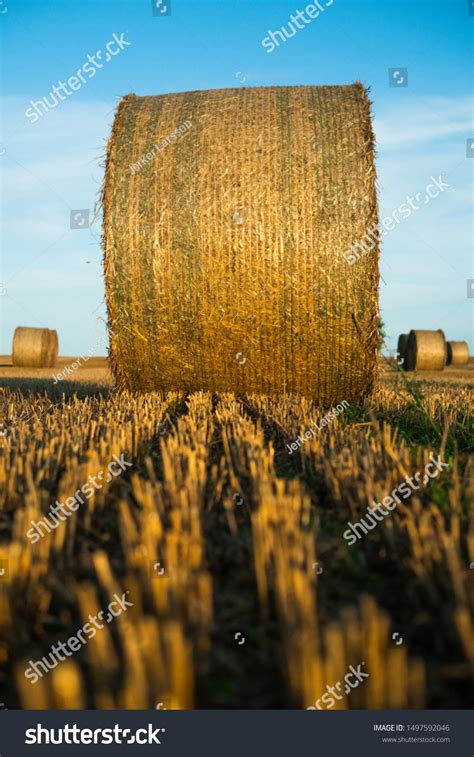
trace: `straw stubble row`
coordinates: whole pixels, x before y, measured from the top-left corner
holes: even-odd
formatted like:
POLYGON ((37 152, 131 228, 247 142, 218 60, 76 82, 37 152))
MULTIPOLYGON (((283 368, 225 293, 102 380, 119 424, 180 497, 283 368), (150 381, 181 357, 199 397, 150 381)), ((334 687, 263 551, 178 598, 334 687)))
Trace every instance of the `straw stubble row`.
MULTIPOLYGON (((318 410, 309 402, 250 397, 243 403, 230 396, 193 395, 185 402, 177 397, 118 395, 109 399, 64 400, 53 406, 45 398, 34 401, 41 418, 15 422, 2 443, 6 451, 0 462, 1 509, 6 527, 0 557, 8 563, 8 576, 0 582, 0 648, 4 665, 0 685, 15 674, 15 695, 22 707, 154 707, 161 702, 169 708, 212 706, 248 707, 262 698, 240 700, 238 684, 221 689, 216 671, 230 669, 239 682, 242 668, 252 681, 253 661, 284 682, 262 705, 309 707, 347 668, 365 661, 370 677, 336 705, 342 707, 421 707, 435 700, 456 704, 472 670, 472 599, 467 591, 468 565, 474 558, 467 469, 451 468, 441 486, 451 485, 448 510, 440 508, 430 490, 418 494, 367 535, 358 546, 348 547, 341 535, 348 522, 361 516, 374 497, 377 501, 426 463, 430 450, 410 447, 388 426, 373 422, 346 426, 344 418, 336 418, 332 426, 310 440, 290 459, 285 444, 318 420, 318 410), (89 642, 86 648, 33 686, 22 675, 29 658, 39 659, 56 639, 64 639, 106 604, 112 593, 128 590, 133 606, 89 642), (63 499, 124 448, 134 463, 134 468, 99 491, 65 522, 32 546, 25 530, 51 506, 51 492, 63 499), (251 613, 250 601, 256 603, 261 617, 246 629, 242 613, 251 613), (397 629, 406 637, 402 650, 394 645, 391 635, 397 629), (248 640, 238 647, 233 636, 240 629, 248 640), (228 550, 234 572, 222 573, 228 550), (402 606, 398 605, 401 585, 408 587, 402 606), (446 669, 454 651, 458 662, 454 669, 446 669), (423 646, 420 635, 434 639, 432 646, 423 646), (412 621, 424 607, 424 622, 412 621)), ((468 394, 446 388, 427 399, 426 412, 449 425, 461 422, 459 407, 468 412, 468 394)), ((387 388, 375 395, 372 413, 407 413, 407 398, 387 388)), ((24 396, 6 391, 5 406, 14 421, 30 404, 24 396)))

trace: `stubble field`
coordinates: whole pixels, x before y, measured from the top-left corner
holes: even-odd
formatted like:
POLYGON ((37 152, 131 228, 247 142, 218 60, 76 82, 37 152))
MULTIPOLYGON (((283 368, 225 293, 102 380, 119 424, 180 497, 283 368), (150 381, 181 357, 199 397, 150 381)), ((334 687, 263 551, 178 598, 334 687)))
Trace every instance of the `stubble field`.
POLYGON ((391 365, 381 370, 376 392, 363 406, 351 406, 315 434, 304 436, 326 413, 305 400, 251 396, 152 394, 136 396, 114 392, 104 360, 89 361, 68 380, 53 383, 52 374, 61 370, 17 372, 3 358, 0 370, 1 431, 0 454, 0 698, 7 708, 307 708, 465 708, 473 705, 474 641, 474 507, 472 396, 473 368, 407 379, 391 365), (116 595, 126 595, 131 605, 34 682, 24 674, 30 663, 48 657, 53 645, 74 635, 116 595), (439 474, 413 490, 352 545, 343 533, 405 481, 423 471, 432 457, 445 463, 439 474), (74 511, 34 542, 26 533, 56 502, 63 503, 101 473, 100 484, 74 511), (367 673, 352 689, 337 687, 351 666, 367 673), (132 463, 107 482, 107 469, 114 456, 132 463), (288 446, 299 437, 304 440, 290 455, 288 446), (336 693, 320 702, 331 686, 336 693))

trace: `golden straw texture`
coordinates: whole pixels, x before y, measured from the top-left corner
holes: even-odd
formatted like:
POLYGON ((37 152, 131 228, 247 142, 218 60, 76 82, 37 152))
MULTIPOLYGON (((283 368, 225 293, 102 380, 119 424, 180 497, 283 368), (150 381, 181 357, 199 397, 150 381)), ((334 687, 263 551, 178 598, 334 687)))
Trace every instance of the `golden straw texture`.
POLYGON ((12 346, 12 362, 14 366, 35 367, 52 367, 56 361, 58 350, 58 339, 56 331, 45 328, 21 327, 15 329, 12 346))
POLYGON ((406 370, 443 370, 447 361, 447 347, 444 332, 440 329, 436 331, 426 330, 414 330, 410 331, 406 350, 405 364, 406 370))
POLYGON ((469 361, 469 350, 468 343, 464 341, 449 341, 447 344, 447 365, 466 365, 469 361))
POLYGON ((291 393, 309 396, 324 404, 363 397, 371 391, 375 374, 379 336, 378 287, 378 243, 351 267, 343 255, 377 223, 373 134, 368 96, 361 83, 346 86, 246 88, 190 92, 149 97, 125 96, 118 107, 107 152, 103 197, 104 217, 104 267, 111 342, 109 358, 119 387, 137 391, 161 390, 257 392, 270 394, 291 393), (183 123, 189 125, 183 133, 170 138, 183 123))

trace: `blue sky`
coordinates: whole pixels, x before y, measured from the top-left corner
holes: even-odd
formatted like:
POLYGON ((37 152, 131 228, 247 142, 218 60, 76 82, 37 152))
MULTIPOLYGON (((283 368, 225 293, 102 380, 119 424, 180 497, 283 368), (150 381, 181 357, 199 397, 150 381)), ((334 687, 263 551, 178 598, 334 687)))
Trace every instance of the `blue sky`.
POLYGON ((472 171, 474 160, 466 157, 466 140, 474 137, 472 51, 474 19, 465 0, 319 0, 325 10, 269 55, 261 43, 268 33, 288 24, 291 15, 309 4, 295 0, 161 0, 170 6, 172 15, 152 16, 152 0, 87 0, 64 2, 5 0, 0 5, 0 29, 2 36, 2 129, 0 155, 3 170, 2 265, 0 296, 2 327, 0 353, 9 354, 15 325, 47 326, 58 330, 61 354, 74 355, 94 350, 100 354, 105 318, 100 241, 100 216, 86 229, 70 229, 70 210, 90 209, 92 219, 102 179, 102 158, 118 98, 131 91, 139 95, 224 87, 311 84, 344 84, 359 80, 371 88, 378 155, 380 217, 390 215, 395 208, 439 177, 450 186, 398 224, 383 240, 381 262, 381 305, 390 347, 395 348, 397 335, 412 328, 444 328, 449 339, 467 339, 474 354, 473 319, 474 299, 467 298, 467 279, 472 279, 472 171), (31 101, 47 96, 59 80, 65 81, 99 50, 103 51, 114 33, 130 43, 60 104, 33 123, 24 115, 31 101), (408 68, 408 87, 390 87, 388 68, 408 68))

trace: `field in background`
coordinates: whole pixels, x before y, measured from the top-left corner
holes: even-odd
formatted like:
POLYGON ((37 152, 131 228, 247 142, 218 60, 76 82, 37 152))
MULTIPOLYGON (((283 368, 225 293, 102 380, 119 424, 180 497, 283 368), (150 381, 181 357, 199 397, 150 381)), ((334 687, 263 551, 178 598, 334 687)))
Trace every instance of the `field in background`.
MULTIPOLYGON (((91 357, 87 362, 81 362, 78 368, 69 373, 65 370, 81 358, 63 356, 58 358, 57 363, 54 368, 39 368, 35 369, 12 366, 11 356, 0 356, 0 381, 2 386, 19 386, 15 379, 31 380, 31 388, 56 390, 58 386, 68 384, 70 389, 75 382, 112 386, 113 381, 106 356, 91 357), (63 373, 63 377, 57 384, 53 384, 55 375, 63 373)), ((417 376, 423 381, 450 382, 468 384, 474 384, 474 360, 472 356, 467 366, 450 366, 441 371, 424 371, 417 376)), ((399 374, 392 358, 380 358, 380 370, 382 375, 389 380, 399 374)), ((413 373, 407 375, 413 378, 413 373)))
POLYGON ((8 708, 309 707, 361 662, 369 676, 334 703, 333 708, 471 707, 473 703, 474 640, 474 506, 472 402, 473 364, 408 381, 384 364, 375 396, 363 406, 349 408, 291 454, 287 447, 324 415, 308 401, 203 394, 130 396, 113 392, 105 360, 92 358, 65 381, 53 385, 51 377, 75 360, 63 357, 55 369, 27 371, 12 368, 5 357, 0 368, 0 398, 4 435, 0 437, 0 566, 7 568, 0 582, 0 698, 8 708), (57 642, 70 636, 117 593, 127 592, 133 606, 100 631, 85 645, 33 685, 23 675, 30 660, 39 660, 57 642), (424 468, 432 453, 450 466, 397 507, 353 546, 343 538, 344 531, 406 479, 424 468), (68 519, 33 545, 25 533, 57 501, 63 502, 121 453, 134 464, 87 499, 68 519))

